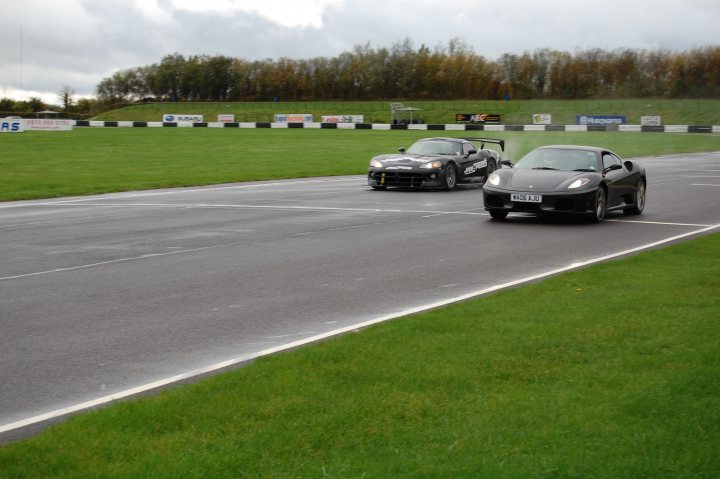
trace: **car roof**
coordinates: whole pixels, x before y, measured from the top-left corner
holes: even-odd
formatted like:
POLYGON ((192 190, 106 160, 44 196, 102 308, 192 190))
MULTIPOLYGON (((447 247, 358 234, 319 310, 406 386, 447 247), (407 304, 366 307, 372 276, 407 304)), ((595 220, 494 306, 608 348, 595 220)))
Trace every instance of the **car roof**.
POLYGON ((461 143, 467 143, 467 141, 463 139, 459 138, 443 137, 433 137, 431 138, 424 138, 416 141, 419 141, 417 142, 424 141, 445 141, 461 143))
POLYGON ((590 151, 598 153, 612 151, 608 149, 600 147, 593 146, 571 145, 544 145, 535 149, 560 149, 577 150, 590 151))

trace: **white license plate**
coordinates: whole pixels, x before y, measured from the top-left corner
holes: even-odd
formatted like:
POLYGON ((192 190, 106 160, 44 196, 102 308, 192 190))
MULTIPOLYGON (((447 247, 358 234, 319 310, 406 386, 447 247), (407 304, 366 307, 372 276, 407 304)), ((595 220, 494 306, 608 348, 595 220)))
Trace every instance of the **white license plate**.
POLYGON ((511 201, 516 202, 523 202, 540 203, 542 200, 542 196, 535 194, 524 194, 512 193, 511 196, 511 201))

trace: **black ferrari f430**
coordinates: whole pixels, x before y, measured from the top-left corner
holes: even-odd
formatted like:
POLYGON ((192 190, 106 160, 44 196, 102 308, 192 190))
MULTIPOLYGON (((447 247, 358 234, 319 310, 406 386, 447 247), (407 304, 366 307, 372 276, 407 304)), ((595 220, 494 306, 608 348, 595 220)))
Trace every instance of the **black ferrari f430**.
POLYGON ((621 210, 627 214, 641 214, 645 206, 647 179, 645 169, 633 161, 625 161, 613 152, 605 148, 567 145, 540 147, 530 152, 516 163, 502 162, 503 167, 492 173, 483 187, 484 207, 494 219, 504 219, 511 212, 543 214, 584 215, 593 222, 602 222, 608 212, 621 210))
POLYGON ((372 158, 368 172, 368 183, 373 189, 380 190, 390 187, 417 188, 438 188, 451 190, 461 183, 482 183, 495 171, 501 161, 499 152, 492 149, 485 149, 485 144, 491 143, 499 145, 500 149, 504 151, 504 140, 484 138, 452 138, 442 137, 421 139, 407 149, 400 148, 399 153, 382 155, 372 158), (481 147, 477 148, 473 142, 479 143, 481 147))

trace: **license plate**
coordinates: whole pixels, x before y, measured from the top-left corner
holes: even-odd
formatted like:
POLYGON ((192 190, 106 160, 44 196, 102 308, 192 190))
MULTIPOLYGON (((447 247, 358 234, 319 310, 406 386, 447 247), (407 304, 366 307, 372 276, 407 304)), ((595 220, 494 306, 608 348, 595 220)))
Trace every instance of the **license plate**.
POLYGON ((537 194, 524 194, 512 193, 511 196, 511 201, 516 202, 521 202, 540 203, 542 200, 542 196, 537 194))

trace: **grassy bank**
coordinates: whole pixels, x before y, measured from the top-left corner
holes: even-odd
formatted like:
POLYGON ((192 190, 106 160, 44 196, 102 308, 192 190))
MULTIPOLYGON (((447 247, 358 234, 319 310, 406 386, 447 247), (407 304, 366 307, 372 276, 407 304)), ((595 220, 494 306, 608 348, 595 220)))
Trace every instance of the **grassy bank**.
MULTIPOLYGON (((403 100, 404 105, 421 109, 412 113, 414 120, 420 119, 429 124, 455 124, 455 115, 459 113, 499 113, 504 124, 532 124, 532 115, 540 113, 551 114, 554 124, 575 124, 577 115, 626 115, 629 124, 640 124, 640 117, 645 115, 660 116, 664 124, 720 125, 720 100, 623 99, 619 100, 528 100, 494 101, 469 100, 463 101, 419 101, 403 100)), ((270 122, 275 114, 313 114, 316 121, 320 121, 321 115, 363 115, 366 123, 389 123, 391 119, 390 101, 369 101, 365 102, 256 102, 234 103, 227 102, 207 103, 172 103, 140 104, 112 110, 96 116, 96 120, 121 121, 162 121, 163 113, 203 114, 205 121, 217 121, 217 114, 234 114, 236 121, 251 122, 270 122)))
MULTIPOLYGON (((147 128, 83 129, 77 128, 71 132, 31 132, 0 136, 0 170, 4 173, 0 186, 0 200, 27 199, 168 187, 187 186, 257 180, 364 173, 372 155, 394 151, 432 133, 424 131, 213 129, 165 129, 147 128)), ((522 132, 516 133, 474 132, 481 135, 507 139, 507 158, 516 160, 525 152, 539 145, 561 143, 604 145, 624 156, 631 156, 720 150, 720 137, 714 135, 611 132, 522 132)), ((473 132, 440 132, 444 135, 465 136, 473 132)))
POLYGON ((538 283, 402 319, 296 351, 262 359, 250 366, 151 397, 125 402, 72 418, 34 438, 0 448, 0 478, 242 478, 474 478, 712 478, 720 476, 720 297, 720 235, 716 235, 574 272, 538 283))

